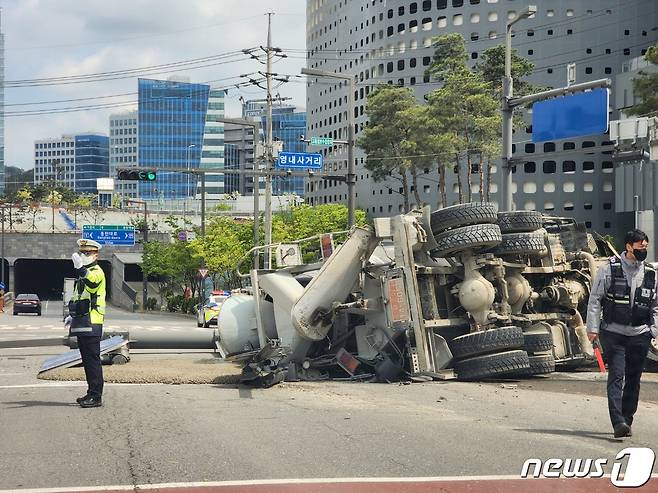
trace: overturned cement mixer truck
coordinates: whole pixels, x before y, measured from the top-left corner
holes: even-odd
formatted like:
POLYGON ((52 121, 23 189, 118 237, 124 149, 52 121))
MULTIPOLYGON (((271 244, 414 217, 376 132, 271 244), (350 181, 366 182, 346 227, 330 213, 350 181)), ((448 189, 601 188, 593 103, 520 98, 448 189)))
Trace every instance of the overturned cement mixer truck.
MULTIPOLYGON (((421 379, 456 377, 464 381, 506 376, 519 377, 553 372, 557 367, 577 367, 588 361, 592 353, 583 322, 590 286, 598 267, 616 253, 609 243, 586 232, 585 226, 571 219, 547 216, 535 211, 497 212, 494 203, 465 203, 430 212, 429 208, 389 218, 374 218, 374 228, 355 227, 335 252, 323 261, 310 263, 279 261, 280 268, 268 270, 238 268, 240 275, 251 280, 251 292, 231 296, 224 304, 218 319, 219 348, 225 358, 243 363, 242 381, 267 386, 286 379, 346 378, 391 381, 402 378, 421 379)), ((295 260, 302 257, 290 244, 283 247, 295 260)))

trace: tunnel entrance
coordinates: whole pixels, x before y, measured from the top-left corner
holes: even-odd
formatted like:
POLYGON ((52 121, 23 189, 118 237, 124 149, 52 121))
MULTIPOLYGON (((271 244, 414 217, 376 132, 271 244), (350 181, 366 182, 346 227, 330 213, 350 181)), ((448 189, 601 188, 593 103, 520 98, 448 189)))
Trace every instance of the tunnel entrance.
MULTIPOLYGON (((14 266, 15 294, 32 293, 37 294, 41 300, 62 300, 63 279, 67 277, 76 279, 77 275, 70 260, 50 259, 16 259, 14 266)), ((106 260, 99 260, 99 264, 106 276, 106 298, 110 299, 111 281, 111 263, 106 260)))

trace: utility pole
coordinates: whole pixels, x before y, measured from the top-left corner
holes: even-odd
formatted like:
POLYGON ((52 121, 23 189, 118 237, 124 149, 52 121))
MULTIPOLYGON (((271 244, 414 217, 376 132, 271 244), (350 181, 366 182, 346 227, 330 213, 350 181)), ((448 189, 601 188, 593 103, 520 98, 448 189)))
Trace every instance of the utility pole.
MULTIPOLYGON (((144 260, 145 251, 144 248, 145 245, 148 241, 148 217, 147 204, 146 200, 138 199, 128 199, 127 203, 143 204, 144 208, 144 221, 143 240, 143 244, 142 263, 144 260)), ((142 307, 143 311, 146 311, 148 296, 148 281, 146 273, 142 269, 143 281, 143 300, 142 307)))
MULTIPOLYGON (((266 96, 267 100, 266 161, 266 170, 270 171, 273 161, 272 117, 272 97, 271 93, 272 75, 271 71, 272 65, 271 25, 271 18, 274 12, 268 12, 268 29, 266 53, 267 59, 266 70, 267 92, 266 96)), ((271 208, 272 192, 272 176, 268 173, 265 178, 266 187, 265 188, 265 246, 264 269, 268 270, 271 266, 271 254, 270 247, 272 236, 272 212, 271 208)))

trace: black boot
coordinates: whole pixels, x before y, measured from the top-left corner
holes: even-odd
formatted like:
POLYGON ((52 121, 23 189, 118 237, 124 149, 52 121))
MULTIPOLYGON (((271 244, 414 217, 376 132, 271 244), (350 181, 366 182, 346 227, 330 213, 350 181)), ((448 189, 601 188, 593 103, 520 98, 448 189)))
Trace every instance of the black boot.
POLYGON ((631 428, 627 423, 623 422, 613 426, 614 433, 614 437, 616 438, 620 438, 624 437, 631 436, 631 428))
POLYGON ((85 394, 84 396, 76 398, 76 401, 79 405, 83 401, 89 397, 89 394, 85 394))
POLYGON ((87 408, 100 407, 102 406, 102 399, 99 397, 88 396, 88 397, 80 402, 80 406, 83 408, 87 408))

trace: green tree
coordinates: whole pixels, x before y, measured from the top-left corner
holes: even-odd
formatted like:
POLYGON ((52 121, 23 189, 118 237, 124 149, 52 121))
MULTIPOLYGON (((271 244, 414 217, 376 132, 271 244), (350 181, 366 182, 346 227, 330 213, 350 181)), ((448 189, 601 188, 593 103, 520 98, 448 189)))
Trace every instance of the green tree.
MULTIPOLYGON (((650 73, 641 69, 638 77, 633 79, 633 90, 634 96, 639 98, 640 102, 626 111, 630 115, 654 116, 658 115, 658 72, 650 73)), ((658 42, 647 50, 644 58, 649 62, 658 66, 658 42)))
POLYGON ((404 117, 406 111, 417 105, 412 89, 387 85, 379 85, 369 96, 367 102, 368 123, 357 143, 367 154, 365 167, 371 172, 374 181, 379 182, 397 174, 402 183, 402 191, 405 212, 410 209, 408 175, 410 168, 414 166, 413 162, 407 157, 405 141, 413 140, 415 129, 414 124, 404 117))
MULTIPOLYGON (((501 124, 498 100, 491 82, 485 80, 481 73, 471 70, 468 66, 464 39, 460 34, 452 33, 435 39, 434 44, 435 49, 434 60, 426 72, 443 85, 426 96, 430 114, 434 118, 436 132, 442 135, 439 148, 441 156, 451 156, 456 172, 460 202, 472 200, 472 174, 477 172, 480 176, 480 200, 484 200, 488 195, 488 184, 490 180, 491 159, 498 150, 501 124), (487 162, 487 175, 482 171, 487 162), (466 185, 462 182, 466 177, 466 185)), ((439 166, 440 183, 446 179, 439 166)))
MULTIPOLYGON (((505 46, 502 44, 486 49, 481 55, 480 60, 475 66, 475 71, 479 73, 484 81, 489 82, 498 97, 502 97, 502 81, 505 71, 505 46)), ((531 61, 518 55, 517 50, 513 49, 511 53, 511 72, 513 84, 513 96, 518 97, 537 92, 546 88, 534 85, 524 79, 532 74, 535 66, 531 61)))

